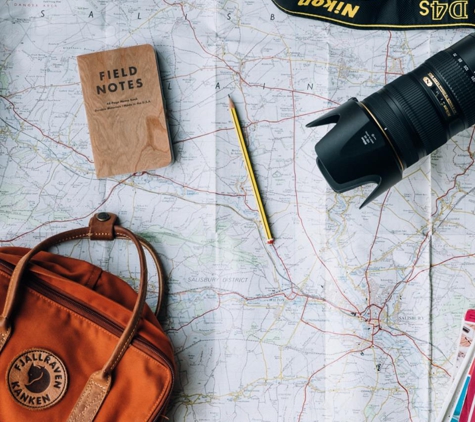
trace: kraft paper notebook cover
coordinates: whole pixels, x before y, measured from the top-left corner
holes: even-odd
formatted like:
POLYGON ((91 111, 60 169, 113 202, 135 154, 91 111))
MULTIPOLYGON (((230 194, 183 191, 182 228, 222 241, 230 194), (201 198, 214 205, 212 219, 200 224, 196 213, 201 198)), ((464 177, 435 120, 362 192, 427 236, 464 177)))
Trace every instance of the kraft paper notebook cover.
POLYGON ((78 56, 77 60, 83 93, 97 177, 103 177, 154 169, 166 166, 173 162, 173 151, 170 140, 163 101, 157 58, 154 48, 150 45, 140 45, 78 56))

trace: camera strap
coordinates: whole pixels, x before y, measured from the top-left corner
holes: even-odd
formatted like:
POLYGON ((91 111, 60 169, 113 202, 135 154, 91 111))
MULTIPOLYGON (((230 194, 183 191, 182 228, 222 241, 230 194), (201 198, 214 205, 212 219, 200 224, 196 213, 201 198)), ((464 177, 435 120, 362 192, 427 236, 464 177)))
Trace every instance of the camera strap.
POLYGON ((278 8, 287 13, 294 15, 321 20, 357 29, 387 29, 396 30, 419 29, 437 29, 461 27, 475 28, 475 0, 343 0, 272 0, 278 8))

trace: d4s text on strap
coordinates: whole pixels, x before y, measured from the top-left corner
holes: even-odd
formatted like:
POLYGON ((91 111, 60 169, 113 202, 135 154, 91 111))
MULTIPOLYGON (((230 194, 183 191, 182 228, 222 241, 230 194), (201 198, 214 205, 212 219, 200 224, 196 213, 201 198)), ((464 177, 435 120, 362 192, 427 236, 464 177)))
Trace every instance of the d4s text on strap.
POLYGON ((344 0, 272 0, 278 8, 287 13, 297 16, 321 20, 358 29, 388 29, 397 30, 420 29, 475 28, 475 0, 344 0))

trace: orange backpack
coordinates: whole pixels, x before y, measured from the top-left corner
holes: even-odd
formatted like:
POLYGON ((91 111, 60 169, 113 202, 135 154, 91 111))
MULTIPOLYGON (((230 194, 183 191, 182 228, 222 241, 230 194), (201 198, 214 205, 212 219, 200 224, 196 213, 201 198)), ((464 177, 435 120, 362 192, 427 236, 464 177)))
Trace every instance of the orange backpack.
POLYGON ((163 278, 159 259, 148 242, 118 224, 116 215, 101 212, 92 218, 88 227, 69 231, 50 237, 32 249, 13 247, 0 248, 0 321, 0 422, 88 422, 144 422, 162 420, 172 391, 175 369, 172 346, 154 314, 145 302, 147 289, 147 269, 144 247, 148 250, 157 266, 160 281, 159 308, 163 289, 163 278), (138 250, 141 272, 140 287, 137 293, 123 280, 87 262, 46 252, 44 251, 57 243, 82 238, 95 240, 130 239, 138 250))

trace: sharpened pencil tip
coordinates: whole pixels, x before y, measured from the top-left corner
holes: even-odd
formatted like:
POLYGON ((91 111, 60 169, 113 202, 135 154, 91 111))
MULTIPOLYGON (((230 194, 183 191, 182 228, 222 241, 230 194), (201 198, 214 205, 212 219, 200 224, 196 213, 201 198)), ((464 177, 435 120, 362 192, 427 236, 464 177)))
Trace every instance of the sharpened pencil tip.
POLYGON ((234 104, 229 94, 228 95, 229 103, 229 107, 232 108, 234 108, 234 104))

